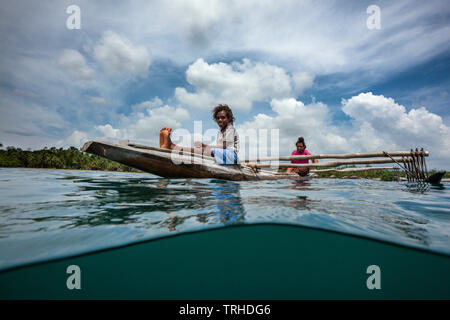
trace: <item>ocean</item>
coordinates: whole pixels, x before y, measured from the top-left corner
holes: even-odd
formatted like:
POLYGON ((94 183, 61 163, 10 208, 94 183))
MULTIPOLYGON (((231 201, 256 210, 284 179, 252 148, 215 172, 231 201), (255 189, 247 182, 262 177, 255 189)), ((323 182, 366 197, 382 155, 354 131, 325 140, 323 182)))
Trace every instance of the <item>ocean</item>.
POLYGON ((450 183, 444 183, 422 192, 404 182, 388 182, 359 179, 312 179, 304 182, 288 180, 239 182, 210 179, 165 179, 150 174, 65 170, 0 168, 0 270, 68 257, 194 231, 209 230, 244 224, 277 224, 308 227, 352 235, 450 256, 450 183))

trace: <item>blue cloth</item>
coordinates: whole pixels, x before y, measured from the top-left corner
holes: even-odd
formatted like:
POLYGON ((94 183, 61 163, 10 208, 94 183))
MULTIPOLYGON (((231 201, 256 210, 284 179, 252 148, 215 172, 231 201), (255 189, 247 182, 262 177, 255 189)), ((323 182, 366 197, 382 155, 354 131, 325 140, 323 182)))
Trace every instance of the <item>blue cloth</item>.
POLYGON ((211 150, 217 163, 220 164, 236 164, 237 162, 237 155, 232 149, 226 148, 228 149, 216 148, 211 149, 211 150))

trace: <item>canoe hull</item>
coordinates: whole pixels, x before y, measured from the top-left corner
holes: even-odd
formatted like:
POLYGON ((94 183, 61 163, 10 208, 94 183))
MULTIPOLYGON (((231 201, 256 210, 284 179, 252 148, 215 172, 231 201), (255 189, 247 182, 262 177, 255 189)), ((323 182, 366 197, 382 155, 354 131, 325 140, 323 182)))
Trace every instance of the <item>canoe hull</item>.
POLYGON ((143 148, 127 145, 114 144, 100 141, 88 141, 81 149, 82 151, 100 156, 143 171, 163 177, 172 178, 212 178, 239 181, 286 179, 306 180, 310 177, 301 177, 297 174, 282 174, 266 170, 260 170, 256 172, 250 168, 239 165, 219 165, 210 157, 201 158, 188 155, 179 155, 168 150, 148 147, 143 148))

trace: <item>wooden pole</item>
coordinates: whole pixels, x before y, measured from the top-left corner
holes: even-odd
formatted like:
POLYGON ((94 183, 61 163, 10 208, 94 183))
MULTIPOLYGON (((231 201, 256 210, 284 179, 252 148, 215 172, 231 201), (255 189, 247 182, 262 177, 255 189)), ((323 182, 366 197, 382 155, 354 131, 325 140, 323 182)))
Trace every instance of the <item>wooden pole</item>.
MULTIPOLYGON (((386 155, 382 152, 375 153, 363 153, 341 154, 324 154, 301 156, 288 156, 274 157, 260 158, 244 159, 239 162, 243 163, 262 161, 262 162, 267 161, 283 161, 298 160, 321 159, 340 159, 361 158, 384 157, 386 155)), ((391 156, 411 156, 411 151, 397 151, 395 152, 387 152, 391 156)), ((423 156, 429 156, 429 151, 423 151, 423 156)))
POLYGON ((336 169, 336 168, 316 170, 314 169, 310 170, 310 172, 318 173, 327 172, 357 172, 362 171, 381 170, 399 170, 399 168, 397 167, 366 167, 362 168, 352 168, 336 169))
POLYGON ((134 148, 150 150, 168 153, 173 153, 178 156, 191 156, 198 157, 211 160, 214 160, 214 158, 210 156, 202 154, 203 153, 192 153, 188 151, 186 151, 175 149, 167 149, 161 148, 142 145, 129 143, 127 144, 123 144, 134 148))
MULTIPOLYGON (((307 167, 311 168, 330 167, 335 167, 343 165, 367 164, 377 164, 394 163, 402 160, 398 158, 397 159, 393 158, 392 159, 388 158, 383 158, 381 159, 360 160, 338 161, 318 163, 299 164, 285 163, 281 163, 276 165, 272 164, 245 164, 246 166, 255 168, 272 167, 307 167)), ((411 159, 407 159, 406 161, 411 161, 411 159)))

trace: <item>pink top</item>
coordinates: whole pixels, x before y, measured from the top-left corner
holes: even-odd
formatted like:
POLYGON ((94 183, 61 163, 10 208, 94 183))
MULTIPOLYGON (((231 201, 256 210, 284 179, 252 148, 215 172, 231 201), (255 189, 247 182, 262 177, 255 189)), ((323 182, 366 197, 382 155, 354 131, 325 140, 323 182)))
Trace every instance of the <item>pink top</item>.
MULTIPOLYGON (((311 155, 309 151, 305 149, 302 153, 298 153, 298 151, 296 150, 293 151, 291 155, 293 156, 300 155, 311 155)), ((304 163, 308 163, 310 161, 307 159, 303 159, 305 160, 291 160, 291 163, 296 163, 300 164, 304 163)))

